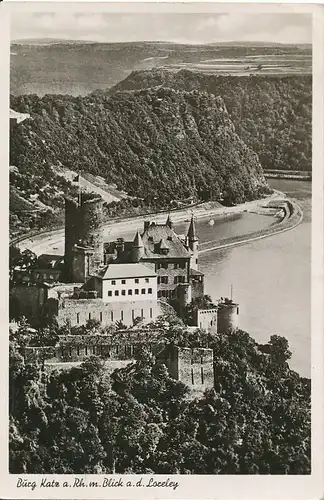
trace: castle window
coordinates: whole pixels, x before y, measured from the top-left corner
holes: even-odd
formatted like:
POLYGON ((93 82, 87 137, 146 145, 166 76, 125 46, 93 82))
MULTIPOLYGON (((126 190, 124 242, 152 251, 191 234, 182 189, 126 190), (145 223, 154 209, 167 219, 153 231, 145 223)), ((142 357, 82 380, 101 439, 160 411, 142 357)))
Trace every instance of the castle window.
POLYGON ((141 310, 141 318, 145 317, 144 316, 144 313, 142 308, 141 310))
POLYGON ((69 347, 69 355, 72 356, 72 349, 73 348, 69 347))
POLYGON ((88 349, 86 345, 85 347, 85 355, 89 354, 88 353, 88 349))
POLYGON ((178 263, 175 263, 174 265, 174 269, 178 269, 178 263))
POLYGON ((202 366, 201 369, 201 383, 204 384, 204 370, 202 366))
POLYGON ((100 321, 101 323, 103 319, 103 315, 101 311, 100 313, 100 321))
POLYGON ((88 316, 88 319, 91 320, 91 311, 88 316))
POLYGON ((166 276, 161 276, 160 282, 164 284, 168 284, 168 277, 166 276))
POLYGON ((135 289, 135 291, 134 289, 135 295, 139 295, 139 289, 135 289))
POLYGON ((111 313, 111 321, 114 321, 114 314, 112 310, 111 313))
POLYGON ((159 270, 160 268, 160 263, 156 263, 155 266, 155 271, 159 270))
POLYGON ((149 278, 145 278, 145 282, 148 283, 149 283, 149 278))
POLYGON ((125 296, 126 295, 126 291, 125 290, 121 290, 121 295, 125 296))
POLYGON ((77 354, 79 357, 80 353, 80 349, 78 345, 77 350, 77 354))
POLYGON ((134 278, 136 279, 134 280, 137 285, 139 283, 139 279, 138 278, 134 278))
POLYGON ((123 321, 124 317, 123 310, 121 310, 121 321, 123 321))
POLYGON ((108 292, 108 296, 112 296, 112 292, 110 289, 108 292))
POLYGON ((128 295, 132 295, 132 289, 128 289, 128 295))
POLYGON ((117 290, 115 290, 115 296, 119 296, 119 291, 117 290))
POLYGON ((146 289, 141 289, 141 294, 145 294, 146 293, 146 289))
POLYGON ((237 307, 237 314, 239 314, 239 307, 237 307))
POLYGON ((154 317, 153 316, 153 312, 151 307, 150 309, 150 318, 154 317))
POLYGON ((193 386, 194 384, 194 373, 192 368, 191 370, 191 380, 193 386))
POLYGON ((158 291, 157 295, 159 299, 160 297, 161 299, 162 293, 162 291, 158 291))
POLYGON ((126 284, 126 280, 124 279, 122 279, 121 282, 122 284, 126 284))
POLYGON ((92 351, 94 356, 96 353, 96 349, 94 345, 93 347, 93 350, 92 351))
POLYGON ((78 325, 80 321, 80 313, 77 313, 76 317, 76 321, 78 325))
POLYGON ((134 322, 134 316, 135 318, 134 314, 134 310, 132 310, 132 319, 134 322))
POLYGON ((160 284, 161 280, 161 278, 159 277, 157 277, 157 284, 160 284))
POLYGON ((62 346, 61 351, 61 356, 64 357, 64 349, 62 346))
POLYGON ((116 281, 114 280, 112 280, 111 283, 112 285, 116 285, 116 281))
POLYGON ((161 266, 162 268, 167 269, 168 269, 168 263, 164 262, 161 264, 161 266))
POLYGON ((174 279, 174 284, 177 284, 178 282, 178 276, 175 276, 174 279))
POLYGON ((186 265, 186 263, 185 262, 181 262, 179 265, 179 268, 184 269, 185 269, 186 265))
POLYGON ((198 264, 198 259, 196 259, 196 264, 198 264))
POLYGON ((148 288, 148 294, 152 294, 152 288, 148 288))

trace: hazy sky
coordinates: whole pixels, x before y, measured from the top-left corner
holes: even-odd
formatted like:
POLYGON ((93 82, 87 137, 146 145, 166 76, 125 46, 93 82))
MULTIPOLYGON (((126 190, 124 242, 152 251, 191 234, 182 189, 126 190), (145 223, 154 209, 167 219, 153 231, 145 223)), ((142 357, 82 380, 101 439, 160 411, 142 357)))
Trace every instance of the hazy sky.
POLYGON ((246 13, 228 14, 156 14, 78 13, 35 13, 25 12, 20 14, 14 13, 11 25, 11 40, 31 38, 53 38, 89 40, 106 42, 153 40, 189 43, 205 43, 227 41, 262 41, 292 43, 304 43, 311 42, 311 16, 306 14, 255 14, 251 15, 246 13))

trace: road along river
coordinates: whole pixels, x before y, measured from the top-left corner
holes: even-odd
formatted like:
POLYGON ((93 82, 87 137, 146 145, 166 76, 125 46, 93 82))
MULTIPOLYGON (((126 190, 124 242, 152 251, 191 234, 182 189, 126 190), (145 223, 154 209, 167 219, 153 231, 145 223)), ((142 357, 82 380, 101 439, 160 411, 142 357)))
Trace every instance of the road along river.
MULTIPOLYGON (((234 292, 234 299, 240 303, 240 326, 247 331, 258 341, 266 342, 272 334, 283 335, 288 339, 292 353, 291 366, 302 375, 310 376, 310 278, 311 182, 270 179, 270 184, 274 189, 284 192, 289 198, 296 202, 303 212, 303 220, 298 226, 291 230, 236 246, 213 250, 204 253, 204 248, 213 247, 215 242, 229 241, 241 234, 243 240, 247 240, 257 233, 268 232, 270 227, 276 228, 277 224, 273 216, 265 215, 261 208, 266 202, 251 202, 229 209, 215 208, 210 204, 195 209, 196 223, 202 251, 200 258, 200 270, 205 273, 205 289, 215 300, 221 296, 229 296, 231 284, 234 292), (260 211, 262 215, 250 213, 260 211)), ((29 248, 38 254, 45 252, 63 254, 64 244, 64 230, 60 230, 44 235, 35 236, 20 243, 20 248, 29 248)), ((136 230, 143 228, 144 217, 107 224, 104 230, 105 240, 112 240, 118 237, 133 238, 136 230)), ((171 214, 178 234, 185 234, 192 211, 188 209, 171 214)), ((158 222, 164 222, 167 215, 161 214, 150 218, 158 222)), ((276 193, 272 199, 282 199, 281 195, 276 193)))

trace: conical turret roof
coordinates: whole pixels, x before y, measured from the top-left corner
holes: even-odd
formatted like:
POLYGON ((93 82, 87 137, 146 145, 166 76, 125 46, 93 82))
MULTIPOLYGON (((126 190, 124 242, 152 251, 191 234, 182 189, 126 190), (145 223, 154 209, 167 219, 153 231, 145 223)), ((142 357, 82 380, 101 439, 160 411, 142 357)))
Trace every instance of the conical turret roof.
POLYGON ((193 215, 192 215, 188 231, 187 236, 187 237, 189 240, 193 240, 197 239, 197 235, 195 226, 194 217, 193 215))
POLYGON ((139 232, 140 231, 137 231, 133 242, 133 247, 140 248, 144 247, 143 241, 141 236, 139 232))
POLYGON ((169 213, 166 223, 166 225, 172 229, 173 225, 173 223, 170 215, 169 213))

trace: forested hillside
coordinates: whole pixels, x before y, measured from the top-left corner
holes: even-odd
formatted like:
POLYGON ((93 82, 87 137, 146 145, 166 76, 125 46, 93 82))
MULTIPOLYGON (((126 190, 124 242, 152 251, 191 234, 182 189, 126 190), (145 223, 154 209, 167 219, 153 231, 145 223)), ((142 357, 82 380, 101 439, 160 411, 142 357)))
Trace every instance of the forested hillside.
POLYGON ((166 70, 155 70, 151 71, 135 71, 108 92, 138 89, 160 86, 189 91, 193 90, 204 91, 222 97, 235 127, 235 131, 246 144, 258 154, 263 169, 304 170, 311 170, 312 164, 312 79, 311 75, 287 76, 228 76, 211 74, 195 71, 181 70, 177 72, 166 70))
MULTIPOLYGON (((238 137, 221 98, 202 92, 156 88, 137 91, 117 92, 112 95, 90 95, 86 97, 57 96, 49 95, 40 98, 35 95, 11 97, 11 107, 17 111, 31 114, 30 118, 12 127, 10 150, 10 164, 15 167, 11 177, 11 186, 27 200, 36 194, 40 202, 58 208, 62 206, 64 192, 69 190, 69 184, 57 176, 55 168, 63 166, 75 171, 83 171, 102 176, 109 184, 113 184, 145 205, 158 209, 171 207, 175 200, 222 200, 229 205, 258 197, 268 190, 257 155, 238 137)), ((16 215, 21 216, 18 209, 16 215)))
MULTIPOLYGON (((193 398, 188 387, 170 377, 165 365, 157 364, 149 352, 137 351, 137 362, 114 372, 110 380, 101 359, 91 357, 79 367, 48 373, 35 363, 25 363, 18 346, 27 344, 30 337, 27 326, 23 324, 15 335, 11 331, 10 363, 10 472, 17 474, 39 473, 66 474, 117 473, 160 474, 310 474, 310 380, 301 377, 289 368, 287 361, 291 355, 286 339, 273 335, 267 345, 261 347, 246 333, 241 331, 209 337, 205 332, 190 334, 180 325, 171 324, 162 318, 167 341, 191 347, 209 345, 215 352, 215 388, 193 398)), ((55 340, 55 332, 43 331, 34 336, 39 345, 48 345, 47 340, 55 340)))

